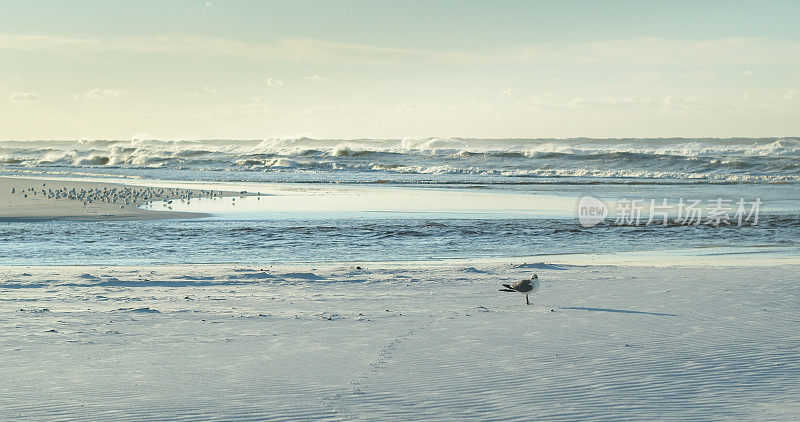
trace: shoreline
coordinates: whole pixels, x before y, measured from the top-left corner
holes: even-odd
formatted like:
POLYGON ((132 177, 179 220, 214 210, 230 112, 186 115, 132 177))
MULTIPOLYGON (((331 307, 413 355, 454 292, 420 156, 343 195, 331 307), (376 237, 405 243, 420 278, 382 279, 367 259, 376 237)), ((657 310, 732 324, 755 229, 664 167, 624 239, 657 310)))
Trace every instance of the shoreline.
POLYGON ((622 251, 602 253, 569 253, 503 257, 435 258, 424 260, 375 260, 331 261, 284 261, 278 262, 245 260, 241 261, 134 263, 126 261, 115 263, 102 262, 68 263, 0 264, 0 269, 23 268, 65 268, 74 267, 117 268, 137 268, 143 266, 158 268, 228 268, 239 267, 282 268, 312 267, 318 269, 327 269, 352 266, 365 266, 392 269, 424 268, 437 269, 456 267, 505 266, 512 268, 549 269, 559 267, 572 267, 667 268, 769 267, 791 265, 800 266, 800 249, 785 247, 766 248, 762 247, 712 247, 708 248, 651 250, 641 251, 622 251))
POLYGON ((213 190, 174 188, 158 188, 124 183, 26 178, 8 177, 2 176, 0 180, 0 222, 85 221, 104 221, 201 218, 209 216, 209 213, 147 210, 139 207, 153 201, 169 201, 187 198, 247 196, 252 194, 213 190))

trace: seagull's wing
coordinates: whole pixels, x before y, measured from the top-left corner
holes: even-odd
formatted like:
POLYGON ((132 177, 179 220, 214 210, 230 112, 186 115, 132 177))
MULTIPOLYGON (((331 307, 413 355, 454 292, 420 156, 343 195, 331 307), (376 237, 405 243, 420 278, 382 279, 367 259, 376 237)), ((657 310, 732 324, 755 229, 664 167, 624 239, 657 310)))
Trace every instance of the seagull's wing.
POLYGON ((511 288, 517 291, 523 292, 527 292, 533 289, 530 280, 525 279, 527 280, 522 280, 515 283, 511 284, 510 288, 511 288))
POLYGON ((512 289, 506 288, 502 289, 499 289, 499 291, 510 292, 515 292, 517 291, 512 289))
POLYGON ((513 289, 513 287, 511 285, 507 284, 502 284, 505 288, 509 289, 513 289))
POLYGON ((514 289, 518 289, 524 287, 525 285, 530 283, 530 281, 526 279, 527 280, 523 280, 513 283, 510 287, 514 289))

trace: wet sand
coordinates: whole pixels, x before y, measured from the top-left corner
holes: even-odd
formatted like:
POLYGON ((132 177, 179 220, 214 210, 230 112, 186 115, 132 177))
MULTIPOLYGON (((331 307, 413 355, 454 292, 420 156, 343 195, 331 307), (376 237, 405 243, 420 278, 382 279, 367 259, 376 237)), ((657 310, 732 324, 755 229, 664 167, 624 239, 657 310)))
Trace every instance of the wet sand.
POLYGON ((176 200, 215 196, 240 196, 240 193, 217 191, 183 189, 177 188, 160 188, 100 182, 0 177, 0 222, 60 220, 84 221, 103 220, 124 220, 202 217, 208 215, 201 213, 145 210, 137 207, 147 202, 157 200, 176 200))

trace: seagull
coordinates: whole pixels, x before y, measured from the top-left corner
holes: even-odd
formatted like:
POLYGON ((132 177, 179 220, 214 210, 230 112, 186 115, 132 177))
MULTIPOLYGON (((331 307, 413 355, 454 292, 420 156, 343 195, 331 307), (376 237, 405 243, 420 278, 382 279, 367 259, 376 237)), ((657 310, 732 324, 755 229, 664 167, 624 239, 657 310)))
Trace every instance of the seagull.
POLYGON ((530 306, 528 295, 534 291, 538 290, 540 283, 539 285, 538 275, 535 274, 529 279, 522 280, 512 284, 502 284, 505 288, 499 290, 506 292, 518 292, 524 294, 526 297, 526 304, 530 306))

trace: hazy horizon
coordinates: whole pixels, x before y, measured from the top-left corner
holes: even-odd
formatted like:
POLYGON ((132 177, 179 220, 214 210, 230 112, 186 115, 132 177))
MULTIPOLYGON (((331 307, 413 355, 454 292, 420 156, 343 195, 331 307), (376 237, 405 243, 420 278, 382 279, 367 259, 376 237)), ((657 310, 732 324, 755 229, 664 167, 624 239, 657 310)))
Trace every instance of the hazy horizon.
POLYGON ((115 3, 88 0, 79 2, 4 2, 0 25, 0 128, 1 140, 151 139, 258 139, 307 137, 316 139, 491 138, 667 138, 792 137, 800 134, 800 31, 793 21, 800 11, 800 4, 787 1, 764 4, 756 2, 646 3, 629 1, 556 3, 507 1, 498 4, 451 2, 316 2, 195 1, 115 3))

